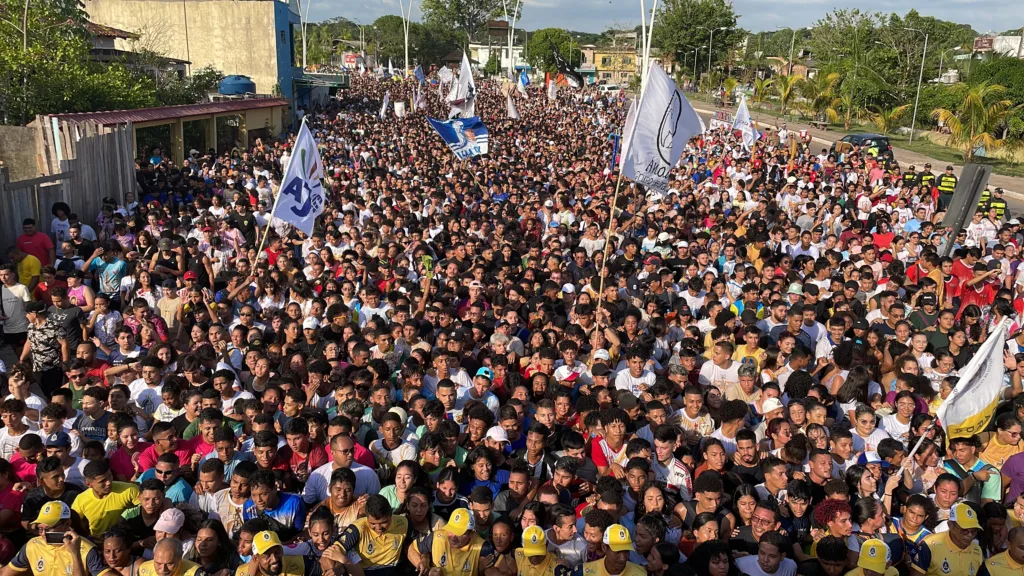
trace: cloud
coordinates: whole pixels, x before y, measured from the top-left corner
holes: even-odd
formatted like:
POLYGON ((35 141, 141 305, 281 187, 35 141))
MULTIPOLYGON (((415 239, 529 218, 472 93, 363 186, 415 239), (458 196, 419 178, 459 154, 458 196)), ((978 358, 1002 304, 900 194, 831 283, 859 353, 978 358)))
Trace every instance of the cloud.
MULTIPOLYGON (((517 27, 532 30, 549 27, 566 27, 578 31, 601 32, 611 27, 632 27, 640 23, 640 7, 634 0, 524 0, 525 7, 517 27)), ((856 6, 862 11, 904 14, 914 8, 924 15, 968 24, 980 32, 1006 30, 1009 23, 1024 21, 1024 2, 1007 2, 1003 0, 934 0, 923 7, 917 0, 864 0, 856 6)), ((831 0, 733 0, 734 9, 740 15, 739 26, 752 31, 772 30, 778 26, 808 26, 825 16, 828 11, 845 7, 831 0)), ((337 16, 356 17, 367 23, 387 14, 399 14, 399 0, 375 0, 371 2, 356 2, 329 3, 318 1, 311 5, 310 20, 321 20, 337 16)), ((421 19, 421 0, 416 0, 413 10, 413 20, 421 19)), ((646 0, 649 9, 653 0, 646 0)))

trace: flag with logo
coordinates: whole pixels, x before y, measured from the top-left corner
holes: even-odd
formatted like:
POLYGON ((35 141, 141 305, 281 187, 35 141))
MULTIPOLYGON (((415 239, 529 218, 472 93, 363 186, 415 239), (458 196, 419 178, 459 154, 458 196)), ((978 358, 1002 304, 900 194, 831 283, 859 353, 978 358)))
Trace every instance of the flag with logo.
POLYGON ((406 105, 404 101, 396 101, 394 104, 394 108, 396 117, 400 119, 404 118, 406 115, 406 105))
POLYGON ((946 430, 946 438, 969 437, 985 430, 989 424, 1001 397, 1004 385, 1004 374, 1003 353, 1009 321, 1004 320, 988 337, 964 368, 959 371, 959 381, 951 393, 941 404, 936 412, 937 422, 946 430))
POLYGON ((448 146, 459 159, 465 159, 488 153, 489 134, 487 128, 478 117, 463 118, 445 121, 438 120, 428 117, 427 120, 442 138, 448 146))
POLYGON ((304 119, 303 120, 277 197, 271 215, 291 224, 308 235, 312 234, 316 219, 324 210, 326 195, 321 182, 324 172, 317 145, 304 119))
POLYGON ((417 65, 414 71, 414 75, 417 80, 421 84, 425 82, 425 76, 422 69, 420 65, 417 65))
POLYGON ((464 118, 469 118, 475 116, 475 103, 477 90, 474 82, 472 69, 467 55, 464 51, 457 82, 453 82, 453 89, 448 98, 451 108, 449 119, 459 115, 464 118))
POLYGON ((379 119, 384 120, 387 114, 390 101, 390 91, 386 91, 381 109, 379 113, 379 119))
POLYGON ((555 77, 549 74, 548 74, 546 79, 547 83, 547 96, 549 100, 553 101, 557 99, 557 89, 558 91, 557 81, 555 77))
POLYGON ((527 86, 529 86, 530 82, 525 70, 521 70, 518 81, 516 85, 517 90, 525 97, 528 97, 527 86))
POLYGON ((557 70, 563 75, 566 82, 571 88, 580 88, 584 86, 584 81, 582 76, 572 68, 570 64, 565 60, 552 42, 551 46, 557 70))
POLYGON ((753 147, 755 142, 760 138, 760 134, 756 129, 751 120, 748 109, 745 96, 742 96, 731 129, 733 132, 740 131, 744 148, 749 151, 753 147))
POLYGON ((689 139, 703 131, 703 123, 686 98, 656 62, 651 66, 648 81, 640 100, 631 104, 623 137, 621 168, 624 174, 635 182, 668 193, 668 173, 678 162, 689 139))

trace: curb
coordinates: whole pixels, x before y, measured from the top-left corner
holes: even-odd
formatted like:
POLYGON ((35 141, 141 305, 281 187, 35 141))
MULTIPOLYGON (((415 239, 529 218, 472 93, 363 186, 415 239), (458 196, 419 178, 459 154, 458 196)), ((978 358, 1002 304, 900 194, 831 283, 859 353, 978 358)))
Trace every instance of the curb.
MULTIPOLYGON (((1019 192, 1008 189, 1004 187, 1004 195, 1007 199, 1011 199, 1024 204, 1024 192, 1019 192)), ((811 141, 818 144, 830 147, 833 141, 817 137, 812 135, 811 141)), ((711 116, 715 115, 715 111, 694 107, 694 111, 700 114, 711 116)), ((954 164, 955 171, 958 172, 964 167, 954 164)), ((893 151, 902 151, 898 147, 893 147, 893 151)))

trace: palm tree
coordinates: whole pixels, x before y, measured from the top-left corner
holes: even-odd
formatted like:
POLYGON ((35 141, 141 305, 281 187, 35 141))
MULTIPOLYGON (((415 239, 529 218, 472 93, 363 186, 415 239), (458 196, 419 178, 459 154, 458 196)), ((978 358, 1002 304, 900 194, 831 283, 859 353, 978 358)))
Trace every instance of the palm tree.
POLYGON ((876 128, 884 135, 886 135, 893 131, 899 124, 900 119, 907 111, 911 106, 907 104, 895 108, 887 109, 880 107, 875 107, 875 113, 872 114, 871 119, 876 128))
POLYGON ((799 79, 795 76, 787 75, 780 75, 775 78, 774 82, 775 92, 779 97, 781 108, 780 115, 785 116, 786 109, 797 85, 799 79))
POLYGON ((1006 90, 1003 86, 985 81, 971 86, 960 84, 955 87, 964 97, 954 110, 949 110, 940 108, 933 110, 932 117, 942 123, 950 132, 950 145, 960 150, 966 163, 974 159, 976 150, 983 147, 988 153, 1005 145, 1005 140, 996 134, 1008 118, 1018 110, 1021 106, 1014 106, 1012 101, 1001 97, 1006 90))
POLYGON ((844 130, 849 130, 853 120, 859 118, 861 115, 862 111, 857 105, 855 101, 855 96, 852 90, 847 90, 840 98, 839 105, 843 112, 844 130))
POLYGON ((800 80, 798 86, 799 90, 805 101, 804 107, 812 115, 815 120, 821 120, 831 122, 838 122, 839 116, 837 110, 842 100, 835 95, 835 90, 841 75, 837 72, 827 74, 820 73, 811 78, 800 80))
POLYGON ((725 104, 729 104, 736 89, 739 83, 737 79, 732 77, 728 77, 723 81, 724 99, 725 104))

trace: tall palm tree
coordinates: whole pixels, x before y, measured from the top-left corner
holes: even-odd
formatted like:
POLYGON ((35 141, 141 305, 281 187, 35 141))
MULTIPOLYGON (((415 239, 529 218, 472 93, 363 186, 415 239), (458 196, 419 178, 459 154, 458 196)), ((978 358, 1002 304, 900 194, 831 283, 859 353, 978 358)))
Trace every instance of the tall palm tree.
POLYGON ((904 105, 889 109, 879 107, 875 107, 875 112, 871 116, 872 122, 882 135, 886 135, 893 131, 899 124, 900 120, 910 107, 910 104, 904 105))
POLYGON ((779 98, 781 107, 780 115, 785 116, 786 109, 795 91, 798 81, 797 76, 787 75, 779 75, 774 80, 775 91, 779 98))
POLYGON ((950 145, 959 149, 966 163, 974 159, 976 150, 982 148, 990 152, 1003 146, 1006 141, 997 134, 1004 122, 1021 107, 1013 105, 1012 100, 1001 98, 1007 88, 986 81, 975 85, 958 84, 957 88, 963 97, 954 110, 939 108, 933 110, 932 117, 942 123, 950 132, 950 145))
POLYGON ((737 79, 733 77, 728 77, 723 81, 724 99, 725 103, 729 104, 732 99, 734 93, 739 83, 737 79))
POLYGON ((840 99, 835 94, 835 90, 841 76, 837 71, 829 74, 820 73, 811 78, 800 80, 798 85, 799 91, 805 102, 805 109, 810 112, 814 119, 837 123, 839 116, 837 110, 840 104, 840 99))
POLYGON ((771 88, 773 84, 773 80, 769 78, 764 79, 758 79, 754 81, 753 86, 752 102, 757 105, 760 105, 768 96, 771 88))
POLYGON ((840 98, 839 104, 843 114, 844 129, 849 130, 853 120, 861 117, 862 111, 855 101, 855 93, 851 90, 847 90, 840 98))

